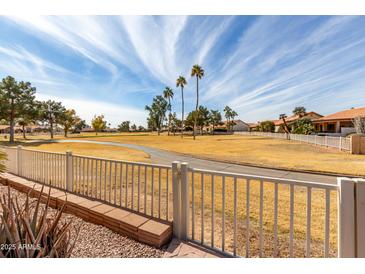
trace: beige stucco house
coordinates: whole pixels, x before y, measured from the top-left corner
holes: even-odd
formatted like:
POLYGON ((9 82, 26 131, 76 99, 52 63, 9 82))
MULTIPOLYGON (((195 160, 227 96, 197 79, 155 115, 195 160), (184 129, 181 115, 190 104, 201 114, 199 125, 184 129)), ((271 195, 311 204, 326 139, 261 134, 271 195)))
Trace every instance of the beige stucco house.
POLYGON ((361 108, 353 108, 334 113, 320 118, 313 121, 316 131, 322 133, 333 133, 345 135, 351 133, 356 132, 353 123, 353 119, 360 116, 365 116, 365 107, 361 108))

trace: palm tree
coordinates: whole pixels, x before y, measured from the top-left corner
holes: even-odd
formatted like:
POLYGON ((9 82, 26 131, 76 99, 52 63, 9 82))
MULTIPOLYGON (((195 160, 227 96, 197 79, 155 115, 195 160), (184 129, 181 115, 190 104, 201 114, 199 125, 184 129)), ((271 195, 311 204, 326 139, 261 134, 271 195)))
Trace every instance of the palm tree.
POLYGON ((170 101, 173 97, 174 95, 173 90, 169 87, 165 87, 165 90, 163 92, 163 97, 168 100, 169 119, 168 120, 168 135, 170 135, 171 116, 171 101, 170 101))
POLYGON ((187 85, 187 83, 184 77, 180 75, 176 81, 176 87, 181 87, 182 105, 182 112, 181 129, 181 138, 183 138, 184 122, 184 95, 183 90, 185 85, 187 85))
MULTIPOLYGON (((287 118, 287 115, 285 114, 280 114, 279 119, 281 119, 282 120, 284 125, 284 129, 285 133, 289 134, 287 136, 289 136, 290 130, 288 125, 285 119, 287 118)), ((290 137, 286 137, 288 138, 290 137)))
POLYGON ((197 115, 198 111, 199 101, 199 79, 201 79, 204 75, 204 70, 197 64, 193 66, 191 72, 191 77, 196 77, 196 90, 197 96, 196 101, 196 105, 194 119, 193 137, 195 141, 196 129, 197 115))
POLYGON ((23 118, 22 118, 18 121, 18 125, 22 127, 23 139, 26 139, 26 131, 25 127, 29 125, 27 124, 31 123, 27 120, 23 118))
POLYGON ((300 118, 304 117, 306 115, 306 111, 305 107, 299 106, 301 107, 295 107, 294 111, 293 109, 293 114, 298 116, 300 118))

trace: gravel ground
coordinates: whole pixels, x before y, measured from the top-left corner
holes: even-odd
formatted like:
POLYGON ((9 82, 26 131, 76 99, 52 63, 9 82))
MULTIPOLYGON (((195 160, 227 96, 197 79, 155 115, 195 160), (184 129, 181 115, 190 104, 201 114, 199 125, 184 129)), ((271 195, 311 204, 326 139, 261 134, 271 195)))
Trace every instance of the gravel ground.
MULTIPOLYGON (((80 232, 71 257, 92 258, 102 257, 111 258, 159 258, 164 256, 165 249, 158 249, 120 235, 103 226, 93 224, 85 221, 73 215, 64 213, 60 221, 66 221, 73 220, 73 231, 81 225, 80 232)), ((26 195, 16 190, 11 189, 11 193, 13 196, 17 195, 20 203, 25 202, 26 195)), ((7 194, 7 186, 0 185, 0 195, 7 194)), ((52 208, 49 213, 53 215, 56 211, 52 208)))

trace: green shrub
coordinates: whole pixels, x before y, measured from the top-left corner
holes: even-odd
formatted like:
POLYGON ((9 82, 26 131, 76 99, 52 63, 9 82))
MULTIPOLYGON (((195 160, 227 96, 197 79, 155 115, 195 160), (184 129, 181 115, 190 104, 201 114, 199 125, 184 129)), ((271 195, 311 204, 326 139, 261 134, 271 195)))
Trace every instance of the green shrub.
POLYGON ((310 119, 304 118, 305 119, 300 119, 294 122, 294 128, 292 132, 292 133, 297 134, 303 134, 308 135, 314 132, 314 130, 315 130, 312 122, 310 119))
POLYGON ((267 120, 269 121, 264 121, 259 124, 259 131, 264 132, 274 132, 275 130, 275 124, 271 121, 267 120))
POLYGON ((70 257, 70 256, 78 235, 79 229, 76 229, 75 238, 71 240, 71 221, 63 223, 60 222, 65 203, 52 217, 49 213, 49 207, 50 197, 48 192, 47 199, 47 203, 42 211, 40 204, 41 197, 43 193, 43 187, 37 199, 30 201, 30 194, 29 192, 23 205, 19 205, 18 197, 11 197, 10 190, 8 186, 8 193, 0 198, 0 257, 11 258, 29 258, 52 257, 70 257))

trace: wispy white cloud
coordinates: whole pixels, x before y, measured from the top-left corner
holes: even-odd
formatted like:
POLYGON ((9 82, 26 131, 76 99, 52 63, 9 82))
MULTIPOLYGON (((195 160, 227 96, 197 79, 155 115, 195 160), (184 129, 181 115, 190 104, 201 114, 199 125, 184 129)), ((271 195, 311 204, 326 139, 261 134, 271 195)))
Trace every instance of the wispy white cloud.
MULTIPOLYGON (((365 30, 361 27, 365 22, 364 17, 288 17, 272 16, 254 17, 214 16, 206 17, 184 16, 56 16, 24 16, 18 17, 8 17, 5 21, 13 23, 10 27, 27 34, 33 46, 29 46, 25 38, 12 41, 12 37, 0 37, 0 74, 11 74, 35 82, 39 88, 41 96, 52 96, 76 106, 82 103, 89 107, 80 109, 89 118, 94 114, 89 111, 110 113, 110 120, 121 121, 128 112, 141 118, 141 123, 145 122, 143 106, 150 103, 152 95, 160 94, 165 85, 175 86, 175 79, 181 74, 187 77, 188 84, 185 90, 186 107, 188 111, 193 108, 195 97, 195 83, 189 75, 192 64, 199 63, 205 69, 206 75, 201 82, 201 103, 215 109, 222 109, 227 103, 235 108, 242 119, 252 121, 275 117, 282 112, 289 112, 298 104, 325 114, 353 104, 365 104, 365 98, 360 96, 365 77, 365 30), (85 98, 92 98, 92 105, 87 105, 85 98)), ((175 112, 180 110, 180 93, 177 89, 173 104, 175 112)))
POLYGON ((181 32, 185 25, 187 18, 184 16, 171 16, 156 18, 157 17, 135 16, 123 16, 121 19, 122 26, 126 29, 129 38, 140 60, 150 73, 162 82, 170 83, 171 79, 175 79, 178 72, 178 66, 177 59, 175 55, 175 46, 179 38, 181 32))
POLYGON ((146 113, 140 109, 131 107, 126 105, 121 105, 110 103, 95 101, 88 99, 80 99, 65 98, 48 94, 38 94, 37 97, 38 100, 49 100, 62 101, 66 108, 71 109, 75 109, 78 115, 84 119, 90 125, 92 118, 96 115, 102 114, 105 116, 105 120, 113 126, 115 127, 122 121, 128 120, 138 125, 145 125, 145 117, 146 113))

